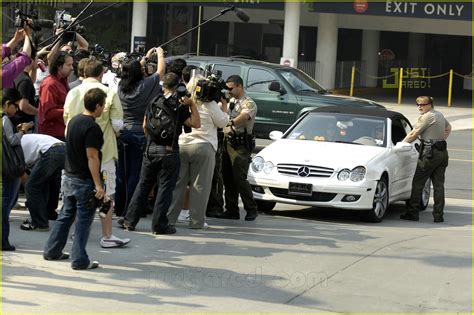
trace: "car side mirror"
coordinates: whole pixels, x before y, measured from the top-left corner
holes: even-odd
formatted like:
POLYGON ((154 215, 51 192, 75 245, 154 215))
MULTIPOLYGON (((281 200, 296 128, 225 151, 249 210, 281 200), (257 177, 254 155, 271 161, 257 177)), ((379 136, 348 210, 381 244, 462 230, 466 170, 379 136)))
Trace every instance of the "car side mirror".
POLYGON ((272 91, 280 93, 280 95, 282 95, 286 94, 286 91, 282 88, 280 83, 277 81, 271 81, 273 82, 269 83, 268 88, 271 92, 272 91))
POLYGON ((412 144, 410 143, 405 142, 401 141, 402 142, 399 142, 395 145, 394 150, 397 153, 410 152, 412 149, 412 144))
POLYGON ((278 140, 282 138, 283 134, 281 131, 272 131, 271 133, 270 131, 269 138, 272 140, 278 140))

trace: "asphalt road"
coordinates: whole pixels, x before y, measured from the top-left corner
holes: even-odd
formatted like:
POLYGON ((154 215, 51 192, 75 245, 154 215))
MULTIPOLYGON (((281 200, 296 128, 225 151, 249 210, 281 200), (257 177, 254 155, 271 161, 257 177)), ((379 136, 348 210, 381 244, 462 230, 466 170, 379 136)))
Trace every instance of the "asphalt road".
MULTIPOLYGON (((28 214, 26 210, 16 209, 12 212, 10 241, 17 246, 17 252, 2 253, 2 313, 154 313, 267 312, 290 313, 350 312, 443 313, 472 313, 472 244, 471 151, 470 131, 453 133, 449 141, 451 159, 448 171, 445 224, 434 224, 431 214, 431 206, 420 214, 420 222, 406 222, 398 218, 404 207, 403 203, 392 206, 381 224, 362 223, 355 212, 298 207, 278 204, 274 215, 262 215, 254 222, 214 219, 208 219, 209 230, 191 230, 180 224, 176 235, 154 235, 150 233, 151 217, 141 220, 135 232, 127 232, 114 228, 114 234, 133 239, 126 249, 102 249, 97 242, 101 236, 99 219, 94 220, 87 248, 90 258, 100 261, 101 267, 92 271, 72 271, 69 261, 46 261, 42 259, 42 250, 49 233, 20 230, 19 225, 28 214)), ((69 239, 65 251, 70 251, 72 243, 69 239)))
POLYGON ((449 165, 447 169, 446 176, 445 193, 447 198, 455 198, 468 200, 472 200, 472 190, 473 186, 472 177, 472 130, 465 130, 463 131, 453 131, 448 140, 448 150, 450 158, 449 165))

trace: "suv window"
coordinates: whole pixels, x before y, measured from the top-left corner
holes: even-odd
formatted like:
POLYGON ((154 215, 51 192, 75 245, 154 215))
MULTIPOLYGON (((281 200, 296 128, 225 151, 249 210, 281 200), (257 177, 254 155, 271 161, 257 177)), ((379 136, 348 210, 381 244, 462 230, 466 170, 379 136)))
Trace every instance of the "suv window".
POLYGON ((303 72, 299 70, 290 68, 284 68, 277 70, 281 75, 292 87, 297 94, 308 95, 312 95, 317 94, 321 91, 325 91, 326 90, 322 87, 315 81, 303 72))
POLYGON ((250 69, 248 74, 246 90, 252 92, 268 92, 269 90, 268 86, 271 82, 278 81, 276 77, 270 72, 264 70, 258 69, 250 69))
POLYGON ((241 76, 241 70, 239 66, 224 65, 216 64, 215 64, 213 68, 213 71, 217 70, 222 72, 222 74, 221 78, 225 81, 232 75, 237 75, 241 76))

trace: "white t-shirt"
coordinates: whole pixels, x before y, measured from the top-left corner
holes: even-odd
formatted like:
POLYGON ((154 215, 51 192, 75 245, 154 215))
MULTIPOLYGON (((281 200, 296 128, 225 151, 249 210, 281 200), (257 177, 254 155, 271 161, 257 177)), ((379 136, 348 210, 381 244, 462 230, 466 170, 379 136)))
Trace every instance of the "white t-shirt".
POLYGON ((208 142, 213 146, 214 150, 217 150, 218 141, 217 136, 217 128, 224 128, 227 124, 229 120, 228 114, 224 113, 216 102, 212 101, 212 102, 203 103, 197 106, 200 117, 201 127, 197 129, 193 128, 190 133, 182 133, 179 138, 179 145, 185 145, 208 142))
POLYGON ((36 72, 36 80, 34 83, 35 91, 36 95, 39 95, 39 89, 42 82, 50 73, 49 72, 49 68, 47 67, 44 73, 41 69, 38 68, 36 72))
POLYGON ((39 158, 40 154, 44 153, 50 149, 54 144, 59 143, 63 143, 63 142, 51 136, 42 134, 25 134, 21 139, 21 144, 23 151, 25 159, 26 164, 30 165, 34 164, 37 159, 39 158))
POLYGON ((107 72, 103 74, 102 83, 106 85, 110 88, 112 88, 116 93, 118 90, 118 85, 121 79, 117 77, 116 73, 114 73, 109 70, 107 72))

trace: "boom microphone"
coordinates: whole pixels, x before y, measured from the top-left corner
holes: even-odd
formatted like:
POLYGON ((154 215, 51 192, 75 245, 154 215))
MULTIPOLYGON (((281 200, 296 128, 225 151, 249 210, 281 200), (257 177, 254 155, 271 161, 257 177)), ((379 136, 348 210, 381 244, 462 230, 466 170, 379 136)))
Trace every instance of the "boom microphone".
POLYGON ((234 8, 234 11, 237 17, 242 21, 246 23, 250 20, 250 18, 247 13, 243 10, 238 8, 234 8))

